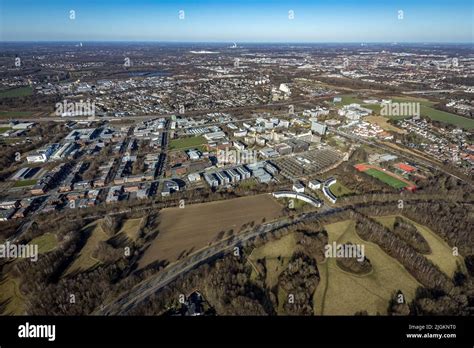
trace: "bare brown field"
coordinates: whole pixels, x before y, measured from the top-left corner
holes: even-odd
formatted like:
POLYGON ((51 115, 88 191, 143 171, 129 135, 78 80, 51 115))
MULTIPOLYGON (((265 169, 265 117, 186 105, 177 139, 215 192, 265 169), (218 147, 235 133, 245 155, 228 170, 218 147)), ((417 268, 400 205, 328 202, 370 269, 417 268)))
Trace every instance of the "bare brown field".
POLYGON ((192 205, 187 206, 183 209, 177 208, 166 208, 160 211, 160 219, 157 237, 152 241, 139 262, 140 269, 156 261, 174 262, 184 255, 189 254, 207 246, 211 243, 230 236, 230 229, 235 234, 240 233, 243 225, 254 222, 255 225, 261 224, 264 218, 268 222, 282 216, 282 206, 269 194, 260 195, 192 205))
POLYGON ((119 232, 117 233, 122 233, 126 235, 130 240, 135 241, 136 241, 139 236, 140 230, 140 226, 142 219, 143 218, 138 218, 136 219, 129 219, 124 222, 119 232))

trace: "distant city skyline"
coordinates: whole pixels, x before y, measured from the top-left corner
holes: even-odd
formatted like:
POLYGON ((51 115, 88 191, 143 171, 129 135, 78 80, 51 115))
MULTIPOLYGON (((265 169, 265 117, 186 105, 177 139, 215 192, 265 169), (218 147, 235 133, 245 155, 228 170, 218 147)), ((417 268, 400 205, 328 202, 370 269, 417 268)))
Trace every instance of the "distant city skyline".
POLYGON ((100 1, 84 0, 47 0, 43 1, 27 0, 0 0, 0 41, 127 41, 202 42, 332 43, 385 42, 472 43, 474 34, 474 7, 471 0, 454 0, 450 1, 432 0, 391 1, 387 3, 375 0, 308 1, 256 0, 205 1, 109 0, 100 1))

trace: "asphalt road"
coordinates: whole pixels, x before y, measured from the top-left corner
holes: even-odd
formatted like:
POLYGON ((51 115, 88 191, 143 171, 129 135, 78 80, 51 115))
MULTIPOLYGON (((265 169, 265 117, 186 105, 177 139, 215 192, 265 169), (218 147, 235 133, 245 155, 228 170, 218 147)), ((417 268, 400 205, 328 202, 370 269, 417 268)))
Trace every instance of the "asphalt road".
MULTIPOLYGON (((316 218, 338 213, 342 211, 352 209, 351 205, 340 207, 332 207, 324 204, 322 208, 315 212, 302 213, 294 219, 284 218, 258 226, 254 230, 231 237, 197 251, 184 259, 176 262, 168 266, 163 270, 138 284, 128 291, 120 295, 111 302, 104 305, 92 314, 99 315, 125 315, 138 304, 145 299, 161 289, 179 276, 186 273, 200 264, 205 262, 240 245, 246 241, 259 235, 263 235, 276 229, 298 223, 307 220, 312 220, 316 218)), ((416 195, 412 199, 417 200, 416 195)), ((379 204, 379 202, 374 202, 374 204, 379 204)))
POLYGON ((344 208, 332 208, 325 205, 317 212, 304 213, 292 220, 285 218, 272 222, 261 225, 254 230, 228 238, 208 247, 202 249, 189 256, 185 259, 170 265, 165 270, 154 275, 137 285, 129 291, 121 295, 114 301, 104 306, 94 314, 103 315, 124 315, 136 305, 165 286, 180 275, 185 273, 200 264, 218 255, 236 247, 244 242, 257 236, 262 235, 288 225, 294 224, 309 218, 331 214, 346 209, 344 208))

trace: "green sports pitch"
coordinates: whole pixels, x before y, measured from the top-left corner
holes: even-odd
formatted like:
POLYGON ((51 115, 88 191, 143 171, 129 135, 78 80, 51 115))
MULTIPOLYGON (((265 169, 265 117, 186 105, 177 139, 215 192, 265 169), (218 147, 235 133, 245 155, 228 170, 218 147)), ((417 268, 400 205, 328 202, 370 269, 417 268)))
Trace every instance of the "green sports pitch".
POLYGON ((364 172, 395 188, 400 189, 409 186, 407 183, 400 180, 394 177, 376 169, 370 168, 364 172))
POLYGON ((171 140, 170 145, 170 150, 183 150, 191 148, 197 148, 201 150, 202 150, 202 145, 206 143, 206 141, 204 137, 200 136, 195 136, 193 137, 183 138, 179 139, 175 139, 171 140))

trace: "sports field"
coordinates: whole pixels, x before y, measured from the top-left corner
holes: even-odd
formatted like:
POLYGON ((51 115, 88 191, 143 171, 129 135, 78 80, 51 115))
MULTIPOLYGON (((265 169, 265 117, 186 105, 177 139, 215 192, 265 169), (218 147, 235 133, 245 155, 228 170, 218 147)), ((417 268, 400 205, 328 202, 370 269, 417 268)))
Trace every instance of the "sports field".
POLYGON ((196 137, 191 137, 179 139, 175 139, 170 141, 170 150, 182 150, 192 148, 196 148, 194 147, 201 149, 201 146, 206 143, 206 141, 204 137, 200 136, 194 136, 196 137))
POLYGON ((376 169, 370 168, 364 172, 393 187, 399 189, 406 187, 407 185, 406 183, 394 177, 376 169))
POLYGON ((401 189, 404 188, 411 191, 415 191, 416 187, 413 183, 398 175, 388 171, 386 171, 379 167, 368 164, 362 163, 353 166, 359 171, 366 173, 371 176, 376 178, 381 181, 397 189, 401 189))

